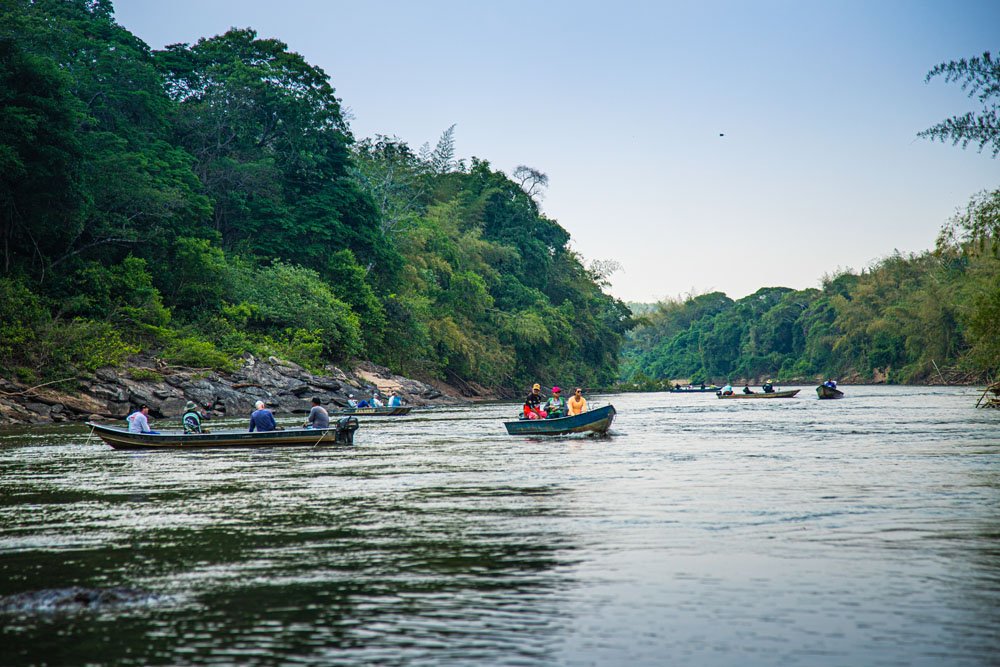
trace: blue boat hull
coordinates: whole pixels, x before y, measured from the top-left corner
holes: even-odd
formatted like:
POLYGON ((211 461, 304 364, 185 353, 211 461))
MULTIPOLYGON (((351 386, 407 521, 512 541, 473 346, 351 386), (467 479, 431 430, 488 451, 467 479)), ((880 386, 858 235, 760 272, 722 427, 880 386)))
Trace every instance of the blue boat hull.
POLYGON ((562 435, 576 433, 605 433, 610 427, 616 413, 615 409, 611 404, 578 415, 559 418, 534 420, 522 419, 515 421, 503 422, 509 435, 562 435))

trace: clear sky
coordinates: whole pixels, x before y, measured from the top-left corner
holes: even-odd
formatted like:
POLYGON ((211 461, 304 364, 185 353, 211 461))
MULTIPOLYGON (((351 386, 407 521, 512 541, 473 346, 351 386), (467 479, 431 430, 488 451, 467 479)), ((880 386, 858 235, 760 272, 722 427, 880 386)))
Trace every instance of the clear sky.
POLYGON ((765 286, 818 287, 822 276, 846 269, 860 270, 896 249, 906 253, 931 248, 942 224, 978 190, 1000 188, 1000 158, 914 137, 917 132, 947 117, 977 108, 958 85, 923 78, 936 63, 1000 50, 1000 0, 916 0, 639 2, 630 0, 534 2, 331 0, 116 0, 117 21, 155 48, 219 34, 232 27, 253 27, 262 37, 276 37, 327 73, 349 113, 354 136, 396 135, 416 149, 454 124, 457 157, 481 157, 508 174, 521 163, 545 172, 551 180, 542 208, 572 234, 574 247, 587 259, 617 260, 624 268, 612 276, 612 294, 633 302, 718 290, 736 299, 765 286))

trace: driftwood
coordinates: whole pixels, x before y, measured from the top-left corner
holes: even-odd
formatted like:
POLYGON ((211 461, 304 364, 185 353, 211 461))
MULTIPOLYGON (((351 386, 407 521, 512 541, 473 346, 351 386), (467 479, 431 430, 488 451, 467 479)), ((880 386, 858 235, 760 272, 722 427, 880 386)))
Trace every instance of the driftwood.
POLYGON ((986 388, 980 398, 975 407, 987 407, 1000 408, 1000 381, 991 384, 986 388), (987 398, 988 393, 993 393, 993 397, 987 398))
POLYGON ((39 388, 49 385, 69 381, 75 379, 71 377, 39 384, 18 392, 8 392, 0 391, 0 394, 10 397, 17 396, 27 395, 39 388))

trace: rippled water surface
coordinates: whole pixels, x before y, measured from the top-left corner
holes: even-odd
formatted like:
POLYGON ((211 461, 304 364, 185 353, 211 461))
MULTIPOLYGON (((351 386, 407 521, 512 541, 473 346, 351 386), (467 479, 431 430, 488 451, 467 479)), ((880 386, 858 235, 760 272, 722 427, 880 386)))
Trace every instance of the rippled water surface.
POLYGON ((713 394, 593 396, 595 404, 613 403, 619 412, 610 437, 514 438, 506 435, 501 420, 515 411, 511 404, 416 411, 408 417, 364 421, 352 447, 134 453, 112 450, 78 425, 0 432, 0 596, 71 587, 138 589, 148 594, 132 604, 73 610, 21 609, 0 614, 0 664, 665 665, 996 665, 1000 657, 1000 411, 974 410, 977 390, 953 388, 845 387, 847 399, 820 402, 808 386, 794 400, 720 401, 713 394))

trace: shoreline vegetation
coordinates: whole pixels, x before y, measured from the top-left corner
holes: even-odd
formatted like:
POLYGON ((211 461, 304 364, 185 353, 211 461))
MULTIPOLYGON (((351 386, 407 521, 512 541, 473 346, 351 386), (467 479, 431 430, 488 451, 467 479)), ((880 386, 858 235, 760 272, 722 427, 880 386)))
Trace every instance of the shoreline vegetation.
MULTIPOLYGON (((614 260, 586 260, 572 249, 569 231, 539 207, 549 176, 524 164, 505 174, 483 158, 456 157, 454 124, 432 145, 414 149, 394 135, 355 139, 329 76, 277 39, 262 37, 248 27, 155 51, 116 22, 110 0, 11 0, 0 7, 0 404, 0 422, 74 419, 86 413, 115 416, 130 403, 158 401, 169 412, 181 395, 233 411, 252 405, 247 366, 293 369, 305 391, 330 385, 330 401, 344 400, 339 390, 371 386, 365 366, 411 384, 412 401, 514 397, 535 382, 587 387, 589 391, 656 390, 674 377, 697 383, 837 378, 845 383, 974 384, 996 381, 1000 354, 1000 191, 979 193, 943 228, 933 252, 885 257, 859 273, 839 272, 808 291, 768 286, 738 301, 716 292, 645 304, 626 304, 608 293, 614 260), (224 399, 198 393, 207 377, 224 399)), ((960 83, 995 115, 1000 66, 986 55, 937 66, 928 76, 960 83)), ((970 115, 946 121, 924 133, 926 137, 1000 150, 1000 131, 970 115)), ((281 410, 295 411, 299 394, 276 381, 269 387, 281 410)))

